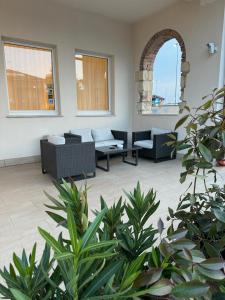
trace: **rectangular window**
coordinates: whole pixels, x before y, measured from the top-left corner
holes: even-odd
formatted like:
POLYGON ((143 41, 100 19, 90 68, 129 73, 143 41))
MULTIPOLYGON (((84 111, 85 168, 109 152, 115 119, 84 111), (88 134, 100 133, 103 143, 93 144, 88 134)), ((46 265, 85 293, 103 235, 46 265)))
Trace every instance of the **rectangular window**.
POLYGON ((111 84, 110 86, 112 68, 111 66, 112 62, 110 57, 102 56, 91 55, 87 53, 79 52, 75 54, 76 81, 77 95, 77 109, 79 115, 109 115, 111 112, 111 84))
POLYGON ((8 42, 4 42, 5 64, 8 89, 9 106, 10 114, 14 115, 54 115, 58 113, 56 99, 56 94, 54 72, 54 54, 53 48, 48 48, 24 44, 8 42))

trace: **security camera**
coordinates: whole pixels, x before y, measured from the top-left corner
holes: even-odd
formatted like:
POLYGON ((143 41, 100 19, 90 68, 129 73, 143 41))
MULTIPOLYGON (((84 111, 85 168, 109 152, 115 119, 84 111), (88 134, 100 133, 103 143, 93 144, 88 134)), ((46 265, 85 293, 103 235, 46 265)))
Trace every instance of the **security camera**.
POLYGON ((208 51, 210 55, 217 53, 218 49, 218 48, 214 42, 209 42, 211 43, 207 43, 208 51))

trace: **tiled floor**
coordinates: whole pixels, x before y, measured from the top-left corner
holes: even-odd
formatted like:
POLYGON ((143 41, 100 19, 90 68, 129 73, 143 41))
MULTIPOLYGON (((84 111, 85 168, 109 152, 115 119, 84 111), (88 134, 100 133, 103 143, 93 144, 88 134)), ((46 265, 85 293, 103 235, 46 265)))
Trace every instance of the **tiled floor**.
MULTIPOLYGON (((12 252, 21 253, 22 249, 30 250, 36 240, 38 243, 38 251, 41 252, 43 246, 43 242, 37 231, 37 226, 44 228, 54 234, 58 234, 60 228, 56 228, 55 223, 48 218, 45 212, 44 203, 48 202, 43 192, 44 190, 56 196, 56 191, 52 184, 50 176, 41 174, 40 164, 28 164, 4 168, 0 168, 0 266, 7 265, 11 259, 12 252)), ((136 167, 121 163, 119 157, 112 160, 111 171, 108 173, 98 170, 95 178, 88 180, 88 184, 91 188, 89 195, 89 206, 90 210, 94 209, 99 207, 99 198, 101 194, 109 205, 116 201, 123 194, 123 190, 131 191, 139 179, 141 183, 143 191, 147 192, 149 188, 154 188, 157 192, 158 198, 161 202, 158 210, 152 219, 155 224, 159 217, 164 218, 166 217, 168 206, 175 208, 178 202, 180 194, 184 192, 186 186, 179 183, 179 174, 181 170, 180 161, 178 160, 169 161, 156 164, 147 160, 140 160, 139 165, 136 167)), ((219 180, 225 183, 225 168, 218 169, 220 174, 219 180)), ((81 181, 76 183, 80 186, 83 182, 81 181)))

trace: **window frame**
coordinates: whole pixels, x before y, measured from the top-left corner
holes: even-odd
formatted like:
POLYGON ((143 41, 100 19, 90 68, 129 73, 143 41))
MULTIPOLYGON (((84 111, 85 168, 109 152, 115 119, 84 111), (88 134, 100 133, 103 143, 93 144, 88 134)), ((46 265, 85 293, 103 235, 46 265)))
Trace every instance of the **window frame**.
POLYGON ((8 116, 11 117, 42 117, 60 116, 61 112, 60 111, 60 106, 58 76, 57 53, 57 51, 56 46, 47 44, 29 41, 25 41, 3 37, 2 38, 1 40, 4 58, 4 70, 5 76, 6 88, 8 107, 8 116), (9 96, 8 79, 7 77, 6 58, 4 46, 7 44, 17 46, 22 46, 29 47, 51 51, 51 55, 52 71, 54 89, 55 101, 55 109, 53 110, 10 110, 9 96))
MULTIPOLYGON (((154 78, 155 62, 160 50, 164 47, 166 43, 175 40, 175 45, 180 48, 180 55, 181 57, 179 61, 178 49, 176 54, 177 55, 176 72, 176 76, 175 83, 176 81, 175 88, 175 94, 176 92, 176 88, 179 86, 180 95, 182 92, 181 82, 182 70, 180 73, 180 77, 178 81, 178 74, 177 69, 180 62, 180 68, 181 70, 182 62, 182 50, 179 42, 176 37, 172 37, 172 38, 164 42, 163 43, 159 48, 157 53, 156 54, 154 59, 153 70, 153 81, 152 90, 152 94, 155 95, 154 90, 155 85, 154 84, 154 78)), ((179 107, 179 106, 182 102, 181 98, 179 96, 178 99, 175 97, 173 97, 173 102, 167 102, 163 104, 154 106, 152 105, 153 108, 166 107, 179 107)), ((166 98, 163 99, 166 100, 166 98)))
POLYGON ((92 117, 99 116, 112 116, 114 113, 114 104, 113 106, 114 100, 114 59, 112 55, 103 54, 90 51, 81 50, 79 49, 75 49, 74 58, 75 78, 75 85, 76 97, 75 95, 76 101, 76 115, 82 117, 87 117, 94 116, 92 117), (76 66, 76 55, 93 56, 91 57, 102 58, 107 59, 108 65, 108 70, 107 68, 108 74, 108 101, 109 109, 107 110, 79 110, 78 107, 78 98, 77 87, 76 66))

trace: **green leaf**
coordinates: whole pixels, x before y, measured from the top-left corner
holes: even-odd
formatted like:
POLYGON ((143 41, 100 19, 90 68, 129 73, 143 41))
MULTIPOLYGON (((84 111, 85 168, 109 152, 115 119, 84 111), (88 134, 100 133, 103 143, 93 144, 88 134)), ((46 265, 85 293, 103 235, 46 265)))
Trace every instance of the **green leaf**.
POLYGON ((126 277, 124 281, 121 285, 121 290, 124 290, 128 288, 134 284, 134 282, 140 273, 140 271, 138 272, 132 273, 130 276, 126 277))
POLYGON ((14 264, 18 271, 21 276, 25 277, 26 275, 26 268, 25 270, 20 260, 14 252, 13 254, 13 260, 14 264))
POLYGON ((199 265, 197 268, 198 272, 199 272, 203 275, 209 278, 216 280, 224 280, 225 278, 225 277, 224 273, 220 270, 211 270, 204 268, 199 265))
POLYGON ((84 249, 88 244, 95 234, 98 229, 101 222, 104 217, 107 210, 107 208, 106 208, 102 210, 97 216, 88 228, 83 237, 82 242, 82 249, 84 249))
POLYGON ((158 231, 160 235, 161 235, 164 229, 164 224, 161 218, 160 217, 157 223, 158 231))
POLYGON ((169 136, 167 137, 169 137, 173 140, 176 141, 177 139, 176 135, 175 135, 171 133, 167 135, 169 136))
POLYGON ((121 288, 124 289, 128 287, 132 280, 134 283, 134 281, 138 276, 141 272, 143 262, 146 255, 146 253, 144 253, 140 255, 128 265, 127 270, 124 274, 121 285, 121 288))
POLYGON ((205 260, 205 256, 204 255, 201 251, 197 250, 191 250, 192 258, 193 262, 196 263, 200 263, 204 261, 205 260))
POLYGON ((172 255, 174 251, 171 248, 170 244, 169 244, 164 241, 162 241, 159 246, 160 253, 166 258, 168 258, 172 255))
MULTIPOLYGON (((199 229, 196 225, 191 223, 187 223, 187 227, 190 233, 197 235, 199 235, 200 237, 201 233, 199 229)), ((192 194, 191 196, 193 196, 192 194)))
POLYGON ((179 240, 178 240, 171 243, 171 245, 174 249, 179 250, 181 250, 186 249, 191 250, 197 246, 190 240, 184 238, 179 240))
POLYGON ((6 300, 7 299, 10 299, 11 295, 10 290, 4 286, 0 283, 0 296, 4 296, 6 300))
POLYGON ((223 146, 225 149, 225 131, 222 132, 222 138, 223 146))
POLYGON ((187 234, 188 231, 187 230, 179 229, 172 234, 173 235, 168 235, 168 238, 171 240, 178 240, 184 238, 187 234))
POLYGON ((34 272, 35 264, 36 252, 36 248, 37 244, 35 243, 33 247, 31 255, 29 259, 30 265, 29 271, 29 275, 32 276, 33 270, 34 272))
POLYGON ((63 217, 50 211, 46 211, 46 212, 58 225, 62 225, 62 226, 66 227, 66 219, 63 217))
POLYGON ((142 253, 144 254, 139 255, 135 260, 131 262, 127 270, 126 275, 126 276, 130 276, 131 275, 139 270, 140 270, 140 268, 143 262, 146 255, 146 253, 142 253))
POLYGON ((213 158, 211 152, 206 146, 201 143, 199 143, 198 147, 200 152, 204 158, 207 162, 211 162, 213 158))
POLYGON ((76 255, 79 251, 79 246, 78 242, 77 231, 75 222, 71 207, 69 206, 68 205, 67 212, 67 220, 68 228, 70 236, 72 248, 73 248, 73 251, 76 255))
POLYGON ((33 299, 29 297, 22 293, 20 290, 16 289, 10 289, 10 290, 12 293, 16 300, 31 300, 33 299))
POLYGON ((208 259, 201 263, 201 267, 202 266, 205 268, 212 270, 219 270, 225 267, 225 263, 223 259, 219 258, 212 258, 208 259))
POLYGON ((65 260, 69 259, 74 258, 74 254, 70 252, 62 252, 64 253, 56 254, 54 256, 56 260, 65 260))
POLYGON ((149 270, 145 271, 141 273, 135 281, 135 285, 134 283, 135 288, 139 288, 148 286, 154 283, 160 279, 163 271, 161 268, 152 268, 149 270))
POLYGON ((179 284, 172 289, 172 295, 178 298, 186 299, 198 297, 201 297, 207 294, 209 287, 208 285, 196 280, 188 282, 179 284))
POLYGON ((203 108, 205 110, 206 110, 211 107, 212 103, 213 105, 213 100, 209 100, 200 107, 203 108))
POLYGON ((114 246, 117 246, 118 245, 118 241, 114 240, 111 240, 107 241, 103 241, 98 243, 92 244, 89 245, 82 250, 81 249, 80 255, 81 255, 87 252, 92 251, 96 251, 102 248, 114 246))
POLYGON ((86 299, 95 294, 95 292, 104 287, 104 286, 110 279, 110 278, 120 270, 124 262, 121 260, 119 261, 114 261, 107 266, 91 283, 85 290, 83 294, 81 295, 81 299, 86 299))
POLYGON ((53 237, 46 231, 38 227, 39 232, 46 241, 48 245, 52 247, 56 253, 61 253, 65 250, 63 248, 57 240, 53 237))
POLYGON ((207 242, 204 242, 204 244, 207 254, 211 257, 216 257, 220 256, 220 251, 218 250, 213 246, 207 242))
POLYGON ((118 255, 118 253, 114 253, 104 252, 103 253, 91 254, 93 255, 84 258, 79 261, 80 264, 86 263, 86 262, 98 259, 102 259, 102 260, 106 259, 111 258, 114 256, 118 255))
POLYGON ((192 261, 193 258, 192 255, 191 251, 186 249, 183 249, 184 257, 188 260, 192 261))
POLYGON ((162 296, 170 294, 172 290, 172 285, 170 281, 166 279, 162 279, 153 285, 151 287, 148 291, 149 294, 151 295, 158 296, 162 296))
POLYGON ((177 122, 175 126, 175 130, 176 130, 185 123, 189 116, 190 115, 186 115, 184 116, 177 122))
POLYGON ((213 212, 216 218, 223 223, 225 223, 225 211, 223 211, 219 209, 213 209, 213 212))

